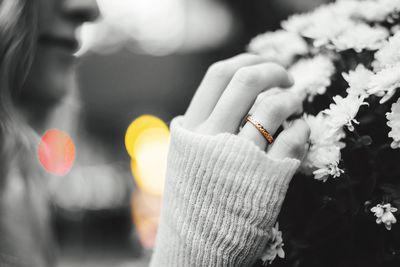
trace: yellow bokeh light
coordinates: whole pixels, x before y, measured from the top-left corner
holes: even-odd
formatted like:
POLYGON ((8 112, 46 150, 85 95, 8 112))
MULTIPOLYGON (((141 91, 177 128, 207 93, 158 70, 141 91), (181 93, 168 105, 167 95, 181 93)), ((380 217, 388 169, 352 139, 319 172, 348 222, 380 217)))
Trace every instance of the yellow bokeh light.
POLYGON ((142 132, 146 130, 151 128, 155 128, 164 129, 168 131, 168 126, 160 119, 154 116, 150 115, 143 115, 138 118, 131 123, 126 132, 125 137, 125 146, 128 153, 131 157, 132 158, 134 158, 134 149, 137 138, 142 134, 142 132))
POLYGON ((163 191, 169 141, 170 134, 167 125, 161 120, 155 117, 149 115, 145 115, 135 120, 128 128, 125 138, 126 149, 131 157, 131 169, 137 185, 142 191, 154 195, 161 196, 163 191))

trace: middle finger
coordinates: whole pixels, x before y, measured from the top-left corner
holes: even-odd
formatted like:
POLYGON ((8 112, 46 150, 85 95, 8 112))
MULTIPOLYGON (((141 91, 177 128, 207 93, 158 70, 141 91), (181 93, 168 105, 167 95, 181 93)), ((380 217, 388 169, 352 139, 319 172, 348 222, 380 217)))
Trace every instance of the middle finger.
POLYGON ((240 69, 235 75, 222 95, 210 116, 208 122, 212 124, 216 134, 217 133, 223 132, 236 133, 243 118, 247 114, 254 103, 258 95, 265 90, 276 87, 287 87, 293 85, 293 80, 284 68, 274 63, 265 63, 240 69))

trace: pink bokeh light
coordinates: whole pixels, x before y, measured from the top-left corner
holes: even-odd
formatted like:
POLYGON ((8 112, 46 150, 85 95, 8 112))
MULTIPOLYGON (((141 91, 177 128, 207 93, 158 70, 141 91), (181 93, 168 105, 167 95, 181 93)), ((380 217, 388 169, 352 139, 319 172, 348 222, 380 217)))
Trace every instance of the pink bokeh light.
POLYGON ((40 143, 38 147, 38 154, 39 160, 44 169, 48 172, 54 175, 59 176, 64 176, 70 171, 73 166, 75 159, 75 147, 74 143, 72 139, 69 135, 62 131, 56 129, 52 129, 47 131, 42 137, 40 143))

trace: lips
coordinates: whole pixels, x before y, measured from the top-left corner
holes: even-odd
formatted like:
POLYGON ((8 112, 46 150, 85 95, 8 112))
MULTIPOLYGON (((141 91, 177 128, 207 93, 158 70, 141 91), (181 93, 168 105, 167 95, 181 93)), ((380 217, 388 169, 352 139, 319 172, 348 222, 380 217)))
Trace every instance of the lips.
POLYGON ((77 51, 79 47, 79 42, 74 38, 63 37, 59 36, 44 34, 43 34, 39 36, 38 40, 39 44, 49 46, 54 46, 62 48, 70 51, 73 52, 77 51))

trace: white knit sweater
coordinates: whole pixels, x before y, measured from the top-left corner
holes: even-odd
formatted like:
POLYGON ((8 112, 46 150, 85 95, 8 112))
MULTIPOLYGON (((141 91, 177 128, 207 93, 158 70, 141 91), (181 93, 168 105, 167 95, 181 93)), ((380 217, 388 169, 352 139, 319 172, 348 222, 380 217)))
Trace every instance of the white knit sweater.
POLYGON ((155 249, 150 267, 211 266, 250 266, 261 256, 268 240, 269 231, 275 223, 289 184, 300 163, 295 159, 276 160, 271 158, 250 141, 244 139, 232 134, 219 134, 215 136, 202 135, 188 131, 181 126, 182 119, 180 116, 171 123, 171 142, 168 159, 168 167, 160 226, 158 232, 155 249))

